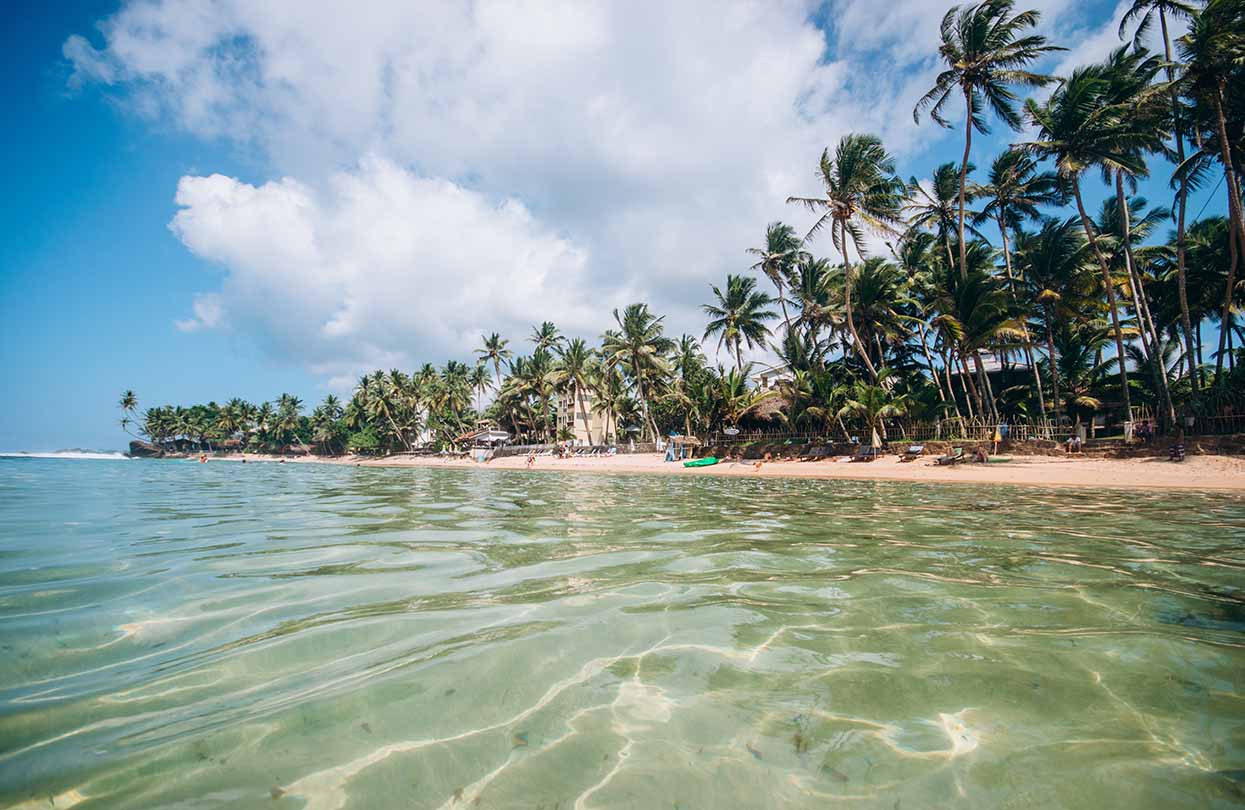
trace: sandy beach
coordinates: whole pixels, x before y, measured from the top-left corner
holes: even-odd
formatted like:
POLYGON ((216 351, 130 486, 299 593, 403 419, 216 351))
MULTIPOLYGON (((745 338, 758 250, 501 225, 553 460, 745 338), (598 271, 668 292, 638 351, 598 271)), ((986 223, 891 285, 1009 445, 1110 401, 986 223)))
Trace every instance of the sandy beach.
MULTIPOLYGON (((815 462, 783 461, 764 462, 727 460, 711 467, 685 468, 682 464, 664 462, 661 454, 634 454, 609 457, 560 459, 550 456, 537 457, 530 471, 523 456, 505 457, 482 463, 460 458, 434 458, 397 455, 383 458, 357 457, 286 459, 291 463, 326 463, 378 467, 484 468, 533 472, 567 472, 696 476, 837 479, 1095 488, 1245 491, 1245 457, 1214 455, 1190 455, 1184 462, 1174 463, 1162 458, 1109 459, 1055 456, 1019 456, 986 464, 935 465, 931 457, 903 463, 895 456, 887 456, 872 462, 850 462, 845 458, 815 462)), ((247 461, 276 461, 275 457, 247 455, 247 461)), ((221 460, 239 461, 240 457, 229 457, 221 460)))

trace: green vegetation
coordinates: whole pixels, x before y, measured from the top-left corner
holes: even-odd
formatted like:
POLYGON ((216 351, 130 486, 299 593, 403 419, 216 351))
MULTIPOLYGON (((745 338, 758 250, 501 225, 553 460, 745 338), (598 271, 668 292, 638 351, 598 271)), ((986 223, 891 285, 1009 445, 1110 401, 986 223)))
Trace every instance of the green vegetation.
POLYGON ((948 127, 947 107, 962 98, 966 112, 962 159, 940 165, 928 179, 898 177, 895 160, 877 136, 852 133, 824 150, 815 166, 819 190, 787 200, 818 215, 803 238, 788 223, 768 223, 762 246, 750 249, 752 275, 727 273, 725 285, 710 285, 703 339, 728 352, 729 365, 710 365, 696 337, 667 335, 664 317, 640 302, 618 309, 598 341, 566 337, 548 320, 533 328, 526 354, 497 332, 484 337, 475 363, 368 374, 344 404, 331 395, 308 415, 292 395, 259 406, 242 401, 140 410, 133 391, 121 396, 122 427, 161 444, 270 450, 383 453, 444 446, 485 419, 522 441, 549 442, 585 432, 589 440, 648 439, 672 431, 703 434, 765 417, 793 431, 841 431, 952 417, 1064 426, 1105 414, 1113 423, 1151 417, 1160 431, 1175 431, 1183 416, 1231 414, 1245 396, 1240 314, 1245 236, 1240 170, 1245 152, 1245 5, 1236 0, 1134 0, 1119 34, 1136 22, 1133 42, 1063 78, 1034 73, 1033 64, 1058 47, 1034 33, 1039 14, 1015 9, 1012 0, 986 0, 950 9, 942 22, 939 55, 946 66, 914 111, 948 127), (973 133, 987 133, 993 118, 1028 137, 994 156, 981 179, 971 159, 973 133), (1136 180, 1149 175, 1160 157, 1175 163, 1171 209, 1135 195, 1136 180), (1189 191, 1201 188, 1226 194, 1228 216, 1199 219, 1187 211, 1189 191), (1158 21, 1165 53, 1153 56, 1140 46, 1141 31, 1158 21), (779 363, 757 375, 745 354, 769 348, 779 363), (1097 211, 1087 208, 1084 191, 1099 178, 1109 193, 1097 211), (1173 42, 1168 33, 1170 17, 1188 18, 1189 32, 1173 42), (1020 100, 1018 89, 1047 87, 1041 99, 1020 100), (1203 344, 1207 324, 1217 328, 1218 344, 1203 344))

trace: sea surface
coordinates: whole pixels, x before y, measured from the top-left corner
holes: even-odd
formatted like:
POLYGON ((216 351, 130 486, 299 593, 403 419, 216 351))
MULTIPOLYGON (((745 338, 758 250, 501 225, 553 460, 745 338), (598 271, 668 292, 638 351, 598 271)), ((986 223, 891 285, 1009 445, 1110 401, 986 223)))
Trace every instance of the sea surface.
POLYGON ((0 458, 0 807, 39 808, 645 808, 1229 808, 1245 804, 1245 501, 1237 496, 826 481, 367 468, 301 464, 0 458))

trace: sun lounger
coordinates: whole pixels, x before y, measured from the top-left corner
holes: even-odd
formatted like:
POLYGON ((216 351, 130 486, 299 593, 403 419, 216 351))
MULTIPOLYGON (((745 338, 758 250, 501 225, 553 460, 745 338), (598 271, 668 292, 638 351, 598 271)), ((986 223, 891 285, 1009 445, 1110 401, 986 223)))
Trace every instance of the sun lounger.
POLYGON ((914 460, 919 457, 924 455, 925 451, 924 445, 910 445, 905 451, 901 457, 899 462, 909 462, 914 460))
POLYGON ((855 454, 850 457, 849 461, 854 462, 870 462, 877 459, 881 454, 878 448, 870 446, 863 446, 858 449, 855 454))
POLYGON ((935 460, 937 465, 953 465, 957 463, 961 463, 965 461, 965 450, 961 447, 953 450, 950 454, 939 457, 935 460))

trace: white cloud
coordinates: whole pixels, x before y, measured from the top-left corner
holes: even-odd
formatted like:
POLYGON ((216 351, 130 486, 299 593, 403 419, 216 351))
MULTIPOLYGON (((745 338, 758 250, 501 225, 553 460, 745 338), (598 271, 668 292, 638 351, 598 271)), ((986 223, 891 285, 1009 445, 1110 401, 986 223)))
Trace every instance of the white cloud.
MULTIPOLYGON (((594 336, 609 323, 609 309, 630 295, 669 315, 669 329, 699 334, 709 283, 749 267, 744 249, 761 242, 766 222, 780 218, 806 228, 809 216, 783 203, 787 195, 817 192, 813 169, 821 149, 849 131, 879 133, 893 150, 909 157, 955 136, 911 121, 911 109, 935 72, 937 27, 947 0, 850 0, 831 7, 832 35, 814 26, 815 0, 647 0, 482 0, 468 4, 370 0, 344 13, 330 0, 133 0, 100 24, 100 47, 74 35, 64 45, 76 77, 121 87, 139 113, 161 116, 190 132, 259 149, 277 180, 256 187, 220 176, 183 178, 173 229, 192 251, 225 267, 217 322, 258 335, 270 351, 336 378, 361 366, 467 355, 476 333, 498 329, 520 339, 531 323, 550 318, 568 331, 594 336)), ((1078 8, 1074 0, 1031 0, 1049 19, 1078 8)), ((186 329, 211 326, 198 310, 186 329)))
POLYGON ((447 181, 419 177, 380 158, 366 158, 358 167, 335 174, 321 191, 287 178, 257 187, 221 175, 182 178, 175 200, 181 208, 169 226, 192 252, 227 269, 220 294, 195 299, 195 319, 177 324, 186 331, 223 325, 226 313, 284 357, 294 358, 320 374, 341 376, 378 366, 410 365, 423 359, 470 354, 483 330, 502 329, 514 334, 546 315, 573 330, 595 330, 598 313, 585 296, 585 253, 541 224, 521 203, 511 199, 498 202, 447 181))
POLYGON ((194 332, 203 329, 214 329, 225 325, 224 310, 220 295, 211 293, 195 295, 192 306, 193 318, 174 321, 176 328, 184 332, 194 332))

